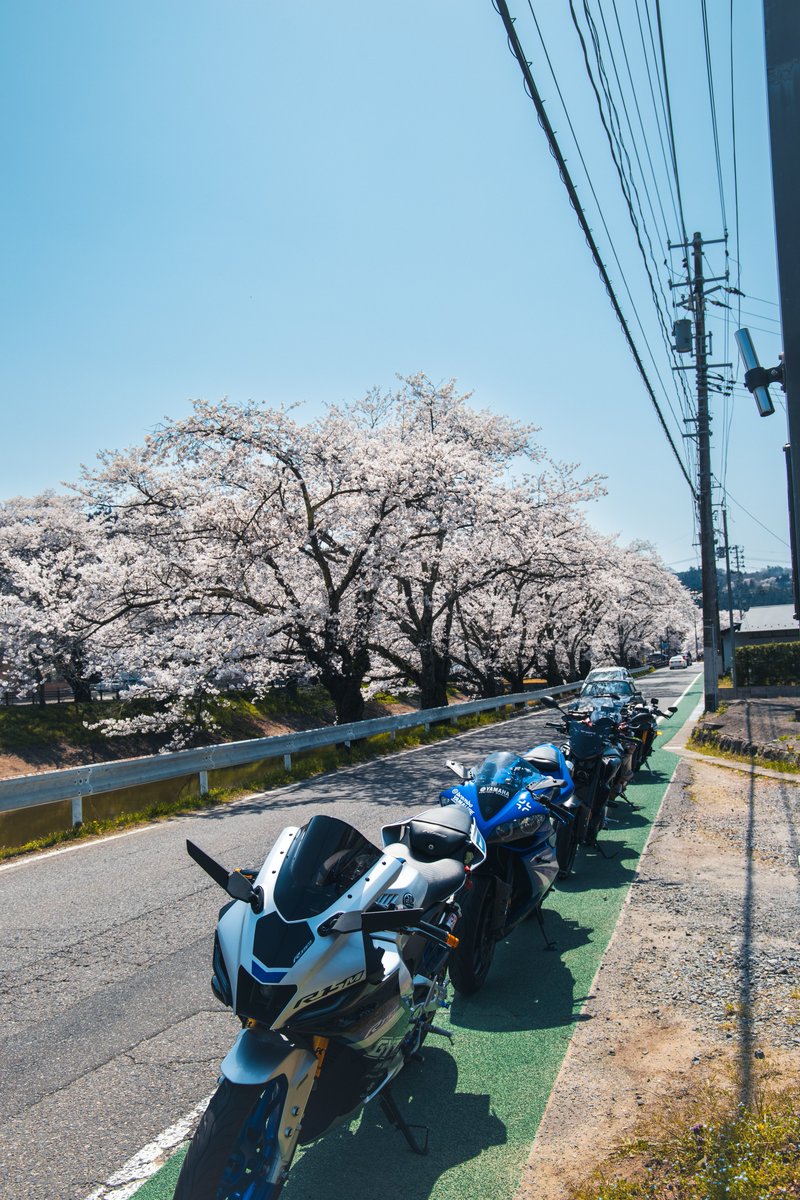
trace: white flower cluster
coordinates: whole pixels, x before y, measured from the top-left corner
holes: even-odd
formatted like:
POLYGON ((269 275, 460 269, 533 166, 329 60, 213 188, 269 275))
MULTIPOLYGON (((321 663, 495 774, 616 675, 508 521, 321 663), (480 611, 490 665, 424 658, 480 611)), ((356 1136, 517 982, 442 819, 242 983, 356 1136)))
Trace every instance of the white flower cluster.
POLYGON ((138 448, 101 455, 97 470, 87 471, 71 495, 13 499, 0 506, 0 647, 6 686, 28 687, 55 675, 66 678, 80 699, 98 682, 124 680, 127 696, 147 695, 149 715, 132 718, 117 731, 209 729, 208 705, 218 694, 243 688, 259 693, 279 682, 318 681, 328 690, 341 722, 360 718, 368 689, 400 681, 418 688, 423 706, 444 705, 450 683, 489 695, 532 674, 576 676, 585 658, 627 661, 657 645, 667 626, 680 638, 693 626, 693 601, 648 545, 621 546, 591 530, 583 508, 601 489, 599 479, 578 477, 575 467, 552 462, 534 440, 535 428, 472 407, 452 382, 438 387, 418 374, 387 395, 374 391, 357 403, 331 407, 322 418, 302 424, 289 409, 197 401, 188 419, 167 422, 138 448))

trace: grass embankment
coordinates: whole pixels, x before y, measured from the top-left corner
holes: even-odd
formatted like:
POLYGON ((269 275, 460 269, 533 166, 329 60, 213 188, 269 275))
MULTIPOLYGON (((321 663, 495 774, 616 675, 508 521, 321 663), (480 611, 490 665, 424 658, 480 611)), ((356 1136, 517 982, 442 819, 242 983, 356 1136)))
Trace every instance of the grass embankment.
POLYGON ((739 1090, 717 1084, 706 1086, 695 1095, 665 1103, 657 1122, 642 1127, 638 1137, 626 1144, 582 1186, 570 1192, 570 1200, 785 1200, 800 1197, 800 1105, 797 1087, 762 1087, 749 1105, 737 1100, 739 1090))
MULTIPOLYGON (((0 753, 17 755, 34 767, 44 765, 56 767, 71 765, 70 759, 106 761, 155 753, 166 745, 171 735, 128 735, 109 737, 98 724, 110 719, 117 720, 153 714, 154 704, 144 699, 136 701, 115 700, 85 704, 50 704, 44 707, 29 705, 0 708, 0 753)), ((239 695, 225 697, 210 706, 209 715, 220 732, 213 737, 213 741, 233 741, 264 736, 276 724, 291 728, 334 723, 335 713, 330 700, 322 689, 311 688, 291 692, 279 688, 257 699, 239 695)), ((198 730, 198 742, 204 740, 198 730)))
MULTIPOLYGON (((394 740, 388 732, 354 743, 350 746, 293 754, 291 771, 284 768, 282 758, 275 760, 244 787, 211 789, 207 795, 185 797, 174 803, 157 803, 105 820, 91 821, 35 839, 14 847, 0 847, 0 861, 67 843, 169 818, 184 813, 216 807, 256 792, 268 792, 309 778, 368 761, 402 750, 446 740, 458 733, 506 719, 509 714, 506 708, 461 719, 456 725, 443 721, 426 731, 421 725, 418 729, 397 732, 394 740)), ((72 729, 69 718, 64 718, 65 705, 56 714, 50 723, 48 710, 41 710, 41 728, 52 736, 54 729, 72 729)), ((6 745, 3 722, 0 718, 0 745, 6 745)), ((236 729, 236 738, 242 737, 240 720, 230 726, 236 729)), ((253 702, 236 701, 240 714, 242 706, 253 702)), ((4 710, 0 716, 15 715, 12 710, 4 710)), ((263 736, 251 731, 247 736, 263 736)), ((319 703, 312 698, 308 703, 319 703)))
POLYGON ((779 760, 756 754, 737 753, 720 747, 708 742, 703 743, 695 740, 693 736, 689 738, 689 746, 692 751, 710 758, 719 758, 746 765, 751 765, 790 774, 800 774, 800 757, 793 760, 783 759, 779 760))

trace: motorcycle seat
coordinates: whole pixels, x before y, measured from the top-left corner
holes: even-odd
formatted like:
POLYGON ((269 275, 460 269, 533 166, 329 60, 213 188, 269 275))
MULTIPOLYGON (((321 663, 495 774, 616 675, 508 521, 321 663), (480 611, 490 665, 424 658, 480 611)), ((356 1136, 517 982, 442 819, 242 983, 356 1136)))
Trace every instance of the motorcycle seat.
POLYGON ((439 806, 428 809, 410 819, 407 825, 408 846, 415 852, 415 856, 430 861, 445 858, 459 858, 462 863, 468 842, 472 819, 471 814, 459 806, 451 805, 445 807, 439 806))
POLYGON ((426 909, 457 891, 465 882, 466 874, 463 862, 452 859, 442 859, 431 862, 424 861, 411 852, 408 859, 425 881, 427 889, 420 906, 426 909))
POLYGON ((551 776, 563 781, 566 777, 565 764, 563 755, 557 747, 545 744, 534 748, 523 756, 524 760, 536 768, 541 774, 551 776))
POLYGON ((469 843, 469 834, 473 817, 465 809, 455 806, 429 808, 398 826, 389 827, 391 834, 405 850, 407 858, 425 881, 428 887, 421 907, 427 907, 444 899, 462 885, 465 879, 465 858, 469 843))

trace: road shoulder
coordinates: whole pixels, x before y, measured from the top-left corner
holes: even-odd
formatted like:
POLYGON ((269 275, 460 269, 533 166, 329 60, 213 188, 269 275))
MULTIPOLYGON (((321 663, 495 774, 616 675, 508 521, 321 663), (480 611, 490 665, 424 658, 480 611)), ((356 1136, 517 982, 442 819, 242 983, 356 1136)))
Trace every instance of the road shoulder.
POLYGON ((561 1200, 636 1129, 638 1122, 655 1111, 665 1096, 678 1096, 704 1077, 730 1079, 735 1072, 742 1087, 764 1066, 774 1075, 790 1077, 800 1069, 800 959, 796 938, 800 908, 800 791, 794 781, 732 772, 693 758, 680 761, 652 830, 614 936, 603 959, 536 1136, 516 1200, 561 1200))

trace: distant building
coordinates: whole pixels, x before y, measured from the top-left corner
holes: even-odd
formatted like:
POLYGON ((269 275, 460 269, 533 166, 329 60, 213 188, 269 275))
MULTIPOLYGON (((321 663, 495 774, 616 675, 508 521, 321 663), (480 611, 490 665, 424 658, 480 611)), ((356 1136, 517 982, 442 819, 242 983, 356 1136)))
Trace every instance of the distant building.
POLYGON ((795 617, 793 604, 754 606, 743 615, 736 637, 736 646, 764 644, 794 640, 800 635, 800 625, 795 617))

